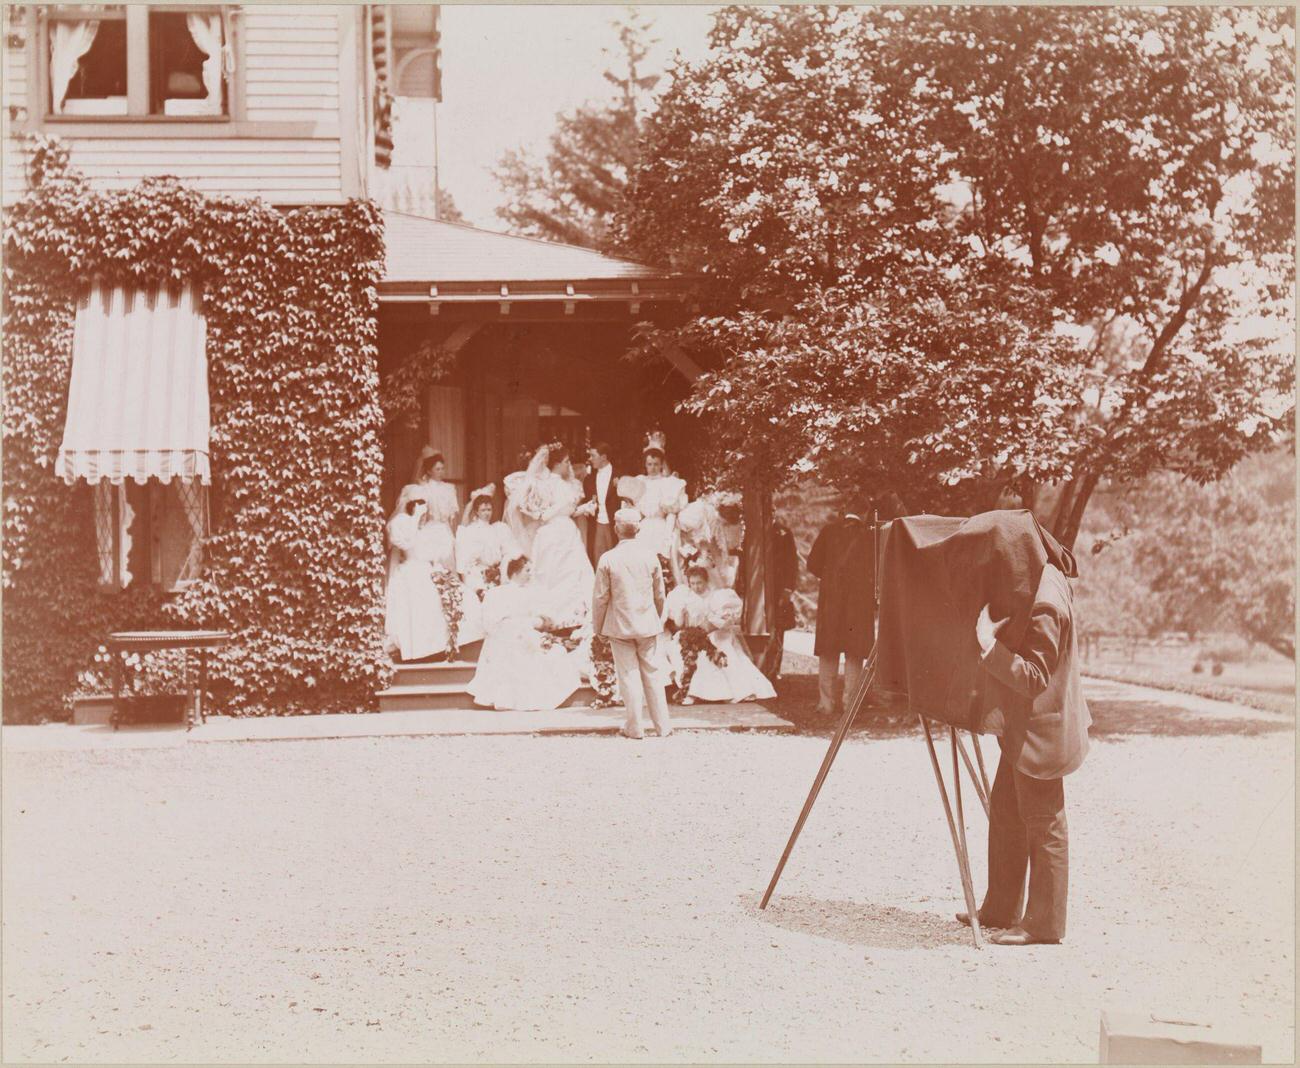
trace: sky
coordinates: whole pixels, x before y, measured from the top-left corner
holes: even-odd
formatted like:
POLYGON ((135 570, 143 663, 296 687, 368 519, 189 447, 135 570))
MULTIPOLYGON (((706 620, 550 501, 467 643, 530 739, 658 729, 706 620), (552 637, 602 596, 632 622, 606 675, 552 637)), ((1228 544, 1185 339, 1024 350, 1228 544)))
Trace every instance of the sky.
MULTIPOLYGON (((522 147, 542 156, 559 113, 592 101, 609 99, 614 89, 602 77, 618 47, 612 23, 626 8, 615 5, 442 5, 443 102, 437 106, 439 178, 469 222, 491 229, 505 229, 494 213, 503 196, 489 172, 506 151, 522 147)), ((643 5, 637 8, 653 22, 652 36, 660 39, 647 64, 651 70, 662 71, 676 50, 689 59, 698 59, 707 51, 707 36, 715 6, 643 5)), ((394 166, 430 166, 432 151, 430 101, 400 101, 396 118, 394 166)))

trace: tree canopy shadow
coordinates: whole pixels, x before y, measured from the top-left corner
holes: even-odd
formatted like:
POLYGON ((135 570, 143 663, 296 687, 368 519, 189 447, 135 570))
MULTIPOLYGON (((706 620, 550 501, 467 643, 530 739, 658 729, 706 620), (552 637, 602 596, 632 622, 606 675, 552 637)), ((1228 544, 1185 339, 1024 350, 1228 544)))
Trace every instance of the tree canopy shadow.
MULTIPOLYGON (((1172 699, 1168 702, 1137 697, 1108 697, 1088 700, 1093 723, 1090 733, 1094 738, 1117 739, 1133 736, 1201 737, 1216 736, 1257 736, 1295 731, 1295 720, 1243 708, 1241 716, 1220 716, 1188 709, 1172 699)), ((838 716, 827 717, 817 713, 817 678, 811 674, 784 675, 777 685, 778 697, 763 704, 774 714, 789 721, 800 733, 829 737, 837 725, 838 716)), ((900 738, 920 734, 920 726, 915 714, 868 703, 858 715, 850 732, 851 736, 872 739, 900 738)))

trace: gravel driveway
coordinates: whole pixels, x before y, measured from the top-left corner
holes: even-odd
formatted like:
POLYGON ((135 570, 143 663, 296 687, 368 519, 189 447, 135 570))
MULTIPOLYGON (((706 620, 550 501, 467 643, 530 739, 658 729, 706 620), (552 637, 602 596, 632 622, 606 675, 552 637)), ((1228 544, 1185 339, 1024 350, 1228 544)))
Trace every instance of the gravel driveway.
MULTIPOLYGON (((851 739, 845 746, 768 912, 756 905, 827 743, 814 736, 691 732, 637 743, 614 737, 442 737, 220 744, 151 750, 4 754, 4 1057, 6 1061, 934 1061, 1033 1062, 1097 1060, 1099 1010, 1112 1005, 1245 1025, 1273 1061, 1291 1061, 1294 1050, 1294 733, 1268 729, 1254 735, 1108 737, 1096 743, 1087 765, 1067 782, 1073 859, 1069 940, 1061 947, 975 950, 950 916, 962 904, 954 861, 923 745, 915 736, 851 739)), ((975 852, 983 854, 984 815, 967 810, 975 852)))

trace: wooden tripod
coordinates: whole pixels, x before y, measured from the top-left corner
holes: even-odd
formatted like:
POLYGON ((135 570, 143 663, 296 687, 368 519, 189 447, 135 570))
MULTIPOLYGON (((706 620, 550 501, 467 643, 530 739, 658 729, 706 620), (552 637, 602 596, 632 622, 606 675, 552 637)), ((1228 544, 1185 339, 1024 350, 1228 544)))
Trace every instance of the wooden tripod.
MULTIPOLYGON (((956 815, 955 819, 936 751, 929 720, 918 713, 924 732, 932 766, 943 805, 956 855, 974 943, 977 948, 982 948, 984 943, 980 927, 967 846, 961 788, 959 756, 964 762, 987 816, 990 790, 978 737, 972 734, 979 774, 975 770, 955 727, 949 726, 952 754, 953 781, 956 815)), ((761 910, 766 908, 797 840, 836 756, 873 683, 876 669, 876 656, 873 651, 863 670, 861 679, 846 707, 802 809, 760 904, 761 910)))

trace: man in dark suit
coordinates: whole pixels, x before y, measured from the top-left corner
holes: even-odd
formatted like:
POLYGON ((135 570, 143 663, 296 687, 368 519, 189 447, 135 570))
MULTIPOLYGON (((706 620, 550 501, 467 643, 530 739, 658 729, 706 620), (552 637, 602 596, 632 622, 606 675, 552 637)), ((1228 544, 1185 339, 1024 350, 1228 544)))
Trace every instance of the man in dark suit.
POLYGON ((975 625, 983 670, 1004 688, 1001 757, 990 797, 989 888, 979 912, 982 926, 1007 929, 992 939, 1002 945, 1055 944, 1064 938, 1068 881, 1068 839, 1062 778, 1079 767, 1088 751, 1088 727, 1091 721, 1080 683, 1070 588, 1063 572, 1050 563, 1042 571, 1024 637, 1014 650, 1001 642, 986 605, 975 625))
POLYGON ((588 448, 589 473, 583 480, 584 504, 594 504, 595 509, 587 524, 587 551, 594 566, 602 555, 616 543, 613 522, 621 503, 616 488, 618 478, 610 459, 610 447, 606 441, 598 441, 588 448))

